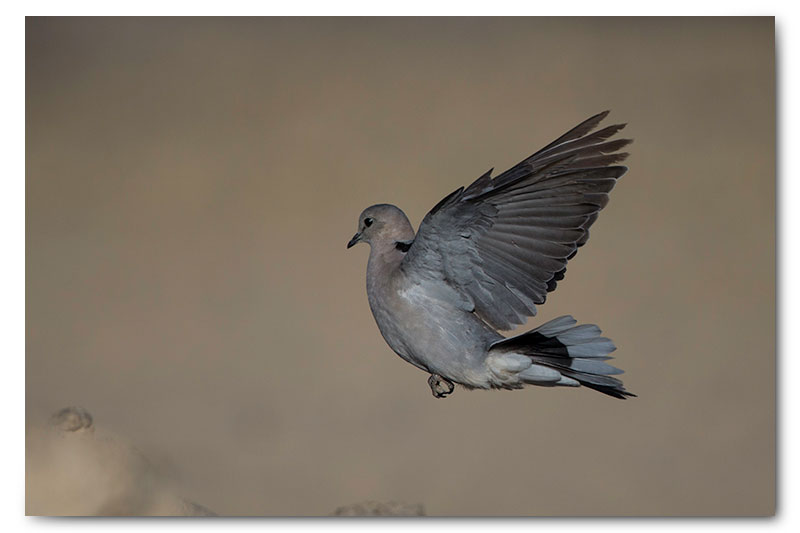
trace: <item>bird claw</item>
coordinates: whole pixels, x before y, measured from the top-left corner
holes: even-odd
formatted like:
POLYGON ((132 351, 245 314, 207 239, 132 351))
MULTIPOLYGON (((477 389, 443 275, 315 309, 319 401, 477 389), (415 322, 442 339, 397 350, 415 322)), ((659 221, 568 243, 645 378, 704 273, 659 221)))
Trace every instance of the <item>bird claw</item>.
POLYGON ((444 398, 454 391, 454 383, 436 374, 432 374, 428 379, 428 383, 435 398, 444 398))

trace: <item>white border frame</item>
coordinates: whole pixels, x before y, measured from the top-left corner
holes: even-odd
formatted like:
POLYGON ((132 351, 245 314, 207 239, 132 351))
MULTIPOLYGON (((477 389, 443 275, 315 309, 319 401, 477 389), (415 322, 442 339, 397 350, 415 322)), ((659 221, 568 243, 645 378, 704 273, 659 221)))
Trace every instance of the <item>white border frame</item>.
POLYGON ((729 0, 723 3, 674 0, 664 5, 628 0, 605 2, 575 0, 566 4, 548 2, 544 4, 501 0, 491 2, 408 0, 400 4, 377 5, 366 1, 277 3, 229 0, 225 2, 144 0, 131 4, 94 1, 78 2, 34 1, 5 7, 0 30, 2 61, 6 73, 1 87, 6 121, 1 144, 5 174, 1 224, 3 300, 1 324, 6 366, 2 395, 8 410, 3 448, 2 523, 7 528, 76 530, 122 528, 155 532, 170 529, 248 529, 290 531, 323 528, 342 531, 373 529, 413 529, 417 532, 483 530, 497 525, 505 530, 546 531, 589 527, 598 532, 638 531, 643 527, 687 531, 717 531, 775 529, 793 531, 798 529, 797 465, 798 433, 797 417, 788 416, 798 407, 798 391, 791 379, 799 375, 798 342, 790 333, 800 317, 794 304, 800 297, 796 273, 800 268, 797 243, 800 232, 792 207, 798 203, 800 187, 788 148, 797 146, 798 107, 790 96, 797 90, 798 21, 790 2, 729 0), (24 517, 24 362, 25 270, 24 201, 25 197, 24 102, 25 15, 68 15, 516 15, 559 16, 578 13, 584 15, 776 16, 778 145, 777 150, 778 268, 777 272, 778 336, 778 485, 777 518, 767 519, 421 519, 60 519, 24 517))

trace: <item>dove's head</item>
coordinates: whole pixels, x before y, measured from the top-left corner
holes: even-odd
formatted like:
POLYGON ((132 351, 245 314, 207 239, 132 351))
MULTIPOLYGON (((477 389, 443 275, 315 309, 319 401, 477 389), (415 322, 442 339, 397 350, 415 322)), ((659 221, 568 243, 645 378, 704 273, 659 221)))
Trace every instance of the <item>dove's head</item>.
POLYGON ((348 243, 347 247, 349 248, 360 242, 367 242, 373 247, 381 247, 388 246, 394 248, 398 242, 404 242, 412 240, 414 236, 413 228, 403 211, 391 204, 378 204, 365 209, 360 215, 358 221, 358 231, 348 243))

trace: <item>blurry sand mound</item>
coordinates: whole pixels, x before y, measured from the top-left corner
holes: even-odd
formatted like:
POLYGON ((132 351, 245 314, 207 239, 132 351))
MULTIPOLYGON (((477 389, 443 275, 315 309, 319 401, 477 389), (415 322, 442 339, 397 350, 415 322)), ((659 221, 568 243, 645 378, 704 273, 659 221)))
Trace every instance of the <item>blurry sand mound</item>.
POLYGON ((334 512, 334 516, 425 516, 424 509, 422 504, 407 504, 395 502, 386 502, 367 501, 359 503, 340 507, 334 512))
POLYGON ((84 409, 80 407, 68 407, 59 411, 52 416, 50 420, 50 425, 65 431, 71 431, 88 430, 92 429, 93 420, 90 414, 84 409))
POLYGON ((166 516, 214 516, 213 511, 179 497, 148 460, 126 440, 109 432, 95 429, 91 415, 84 408, 68 407, 57 412, 51 417, 49 425, 28 428, 26 435, 26 515, 143 515, 166 516))

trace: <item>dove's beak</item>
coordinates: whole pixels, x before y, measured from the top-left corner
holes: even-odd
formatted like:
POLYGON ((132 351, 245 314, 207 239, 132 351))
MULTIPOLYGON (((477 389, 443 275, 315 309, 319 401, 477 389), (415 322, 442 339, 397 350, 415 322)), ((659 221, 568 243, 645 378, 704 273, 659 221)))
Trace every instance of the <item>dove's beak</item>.
POLYGON ((361 238, 361 233, 356 233, 351 240, 347 243, 347 248, 349 249, 350 248, 359 242, 360 242, 361 238))

